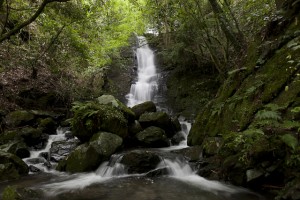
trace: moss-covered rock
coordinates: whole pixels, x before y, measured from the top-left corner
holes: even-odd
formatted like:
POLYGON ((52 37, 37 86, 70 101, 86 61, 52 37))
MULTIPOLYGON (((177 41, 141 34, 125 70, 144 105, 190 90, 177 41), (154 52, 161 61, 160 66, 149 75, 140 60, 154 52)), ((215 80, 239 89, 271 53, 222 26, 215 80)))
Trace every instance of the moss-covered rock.
POLYGON ((57 126, 55 121, 52 118, 48 117, 49 118, 41 119, 39 122, 38 126, 42 131, 42 132, 46 133, 50 135, 52 134, 56 134, 56 130, 57 126))
POLYGON ((1 181, 15 179, 20 178, 20 176, 24 176, 24 175, 28 174, 28 167, 20 158, 13 154, 2 151, 0 151, 0 179, 1 181))
POLYGON ((129 129, 128 127, 129 135, 134 136, 138 133, 142 131, 143 129, 140 124, 136 119, 133 123, 129 124, 129 129))
POLYGON ((32 124, 35 117, 32 113, 29 112, 24 110, 17 110, 19 111, 14 111, 7 114, 5 118, 6 125, 9 127, 17 127, 21 126, 28 125, 32 124))
POLYGON ((111 133, 105 132, 100 132, 92 136, 89 145, 93 147, 98 153, 99 155, 102 159, 102 161, 107 159, 120 148, 123 142, 123 139, 117 135, 111 133))
POLYGON ((149 113, 145 113, 140 116, 139 121, 142 127, 145 128, 152 126, 158 127, 162 129, 166 132, 167 137, 171 138, 176 132, 173 127, 171 121, 171 120, 167 113, 163 112, 147 112, 149 113))
POLYGON ((146 147, 165 147, 170 146, 169 142, 163 129, 157 127, 151 126, 140 132, 136 134, 135 138, 139 141, 140 144, 146 147))
POLYGON ((0 146, 0 150, 3 151, 17 155, 20 159, 26 158, 30 156, 30 153, 28 148, 24 142, 20 141, 13 141, 11 142, 0 146))
POLYGON ((146 102, 136 105, 131 108, 132 110, 135 114, 137 119, 139 119, 139 117, 143 114, 147 112, 156 112, 156 105, 151 101, 146 101, 146 102))
POLYGON ((66 171, 71 173, 84 172, 92 171, 96 169, 98 169, 97 168, 101 162, 101 157, 100 157, 98 152, 96 151, 94 147, 87 144, 83 144, 79 146, 73 151, 73 152, 68 155, 66 159, 59 162, 57 167, 56 168, 57 170, 62 171, 66 171))
POLYGON ((26 145, 31 146, 35 146, 40 145, 38 146, 42 147, 47 144, 46 143, 48 139, 49 136, 48 135, 43 133, 41 129, 37 128, 29 127, 25 127, 21 129, 20 128, 18 135, 22 137, 23 138, 26 145))
POLYGON ((20 188, 17 186, 6 186, 8 187, 4 188, 2 195, 2 199, 5 200, 38 200, 43 199, 46 197, 42 194, 44 193, 40 190, 35 189, 35 190, 28 188, 20 188))
POLYGON ((74 136, 76 136, 83 142, 89 141, 90 138, 96 133, 100 131, 105 131, 110 132, 119 136, 123 138, 127 136, 128 132, 128 122, 121 111, 119 109, 109 105, 100 104, 96 102, 86 102, 84 103, 77 103, 73 106, 72 111, 74 112, 74 116, 71 120, 71 126, 74 136))

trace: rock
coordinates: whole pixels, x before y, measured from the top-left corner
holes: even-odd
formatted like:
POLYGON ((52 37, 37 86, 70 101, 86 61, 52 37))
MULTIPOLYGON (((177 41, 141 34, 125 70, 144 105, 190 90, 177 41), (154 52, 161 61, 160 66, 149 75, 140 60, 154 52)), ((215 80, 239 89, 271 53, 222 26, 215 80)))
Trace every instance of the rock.
POLYGON ((27 146, 26 146, 24 142, 20 141, 14 141, 0 146, 0 150, 3 151, 17 155, 20 159, 26 158, 30 156, 30 153, 27 146))
POLYGON ((99 155, 102 159, 102 161, 107 159, 120 148, 123 142, 123 139, 120 137, 114 134, 106 132, 100 132, 92 136, 90 142, 90 146, 91 146, 97 151, 99 155))
POLYGON ((20 158, 15 155, 6 152, 0 151, 0 179, 1 181, 15 179, 19 178, 21 176, 28 174, 29 169, 28 168, 28 167, 20 158))
POLYGON ((117 108, 121 110, 126 118, 129 122, 133 122, 134 121, 136 117, 134 112, 113 96, 111 95, 103 95, 97 98, 98 103, 105 105, 110 105, 117 108))
POLYGON ((5 118, 6 125, 9 127, 13 128, 22 126, 27 125, 31 125, 33 123, 35 116, 31 113, 27 111, 23 110, 17 110, 19 111, 14 111, 7 114, 5 118))
POLYGON ((193 147, 189 147, 182 149, 170 151, 173 153, 179 154, 184 156, 187 160, 191 162, 198 161, 200 160, 202 151, 202 147, 200 146, 191 146, 193 147))
POLYGON ((65 171, 73 173, 82 172, 86 172, 95 170, 100 164, 102 160, 101 159, 98 152, 91 146, 87 144, 83 144, 79 146, 72 152, 63 160, 59 162, 57 168, 56 166, 56 170, 61 171, 65 171))
POLYGON ((46 159, 47 160, 51 159, 49 157, 49 153, 47 152, 41 152, 39 155, 39 157, 42 157, 46 159))
POLYGON ((19 186, 7 186, 3 191, 2 195, 2 199, 5 200, 37 200, 44 199, 45 197, 42 190, 35 189, 35 190, 27 188, 19 188, 19 186))
POLYGON ((18 133, 24 140, 27 146, 34 146, 38 147, 40 146, 41 148, 46 144, 49 137, 48 135, 43 133, 41 129, 39 129, 31 127, 25 127, 21 129, 20 128, 20 133, 18 133))
POLYGON ((135 113, 136 119, 140 119, 138 118, 143 114, 147 112, 156 112, 156 106, 152 101, 148 101, 134 106, 131 108, 134 113, 135 113))
POLYGON ((51 160, 57 162, 63 159, 68 155, 79 145, 79 141, 77 140, 71 140, 69 141, 55 141, 51 144, 50 153, 51 160))
POLYGON ((246 174, 247 182, 250 182, 256 180, 264 175, 264 172, 260 170, 254 169, 250 169, 246 171, 246 174))
POLYGON ((166 147, 170 146, 169 142, 165 134, 165 131, 162 129, 157 127, 151 126, 140 132, 135 136, 137 140, 138 140, 140 144, 146 147, 166 147))
POLYGON ((140 124, 136 119, 133 123, 129 124, 128 131, 129 131, 129 135, 134 136, 138 133, 142 131, 143 129, 140 124))
POLYGON ((74 105, 72 111, 74 112, 74 116, 71 120, 71 126, 73 134, 77 137, 83 142, 89 141, 92 136, 96 133, 100 131, 110 132, 124 138, 128 135, 128 128, 127 126, 128 122, 121 111, 117 108, 110 105, 103 105, 98 103, 92 102, 86 102, 84 103, 78 103, 74 105))
POLYGON ((152 177, 150 178, 157 177, 165 175, 168 175, 169 173, 169 169, 166 167, 162 167, 164 168, 160 168, 149 171, 145 176, 148 177, 152 177))
POLYGON ((29 171, 34 173, 38 173, 42 171, 38 168, 32 165, 29 166, 29 171))
POLYGON ((167 137, 171 138, 175 133, 175 132, 173 129, 171 121, 169 116, 164 112, 148 112, 150 113, 145 113, 140 116, 139 121, 142 127, 145 128, 152 126, 158 127, 162 129, 166 132, 167 136, 167 137))
POLYGON ((177 117, 172 117, 171 120, 172 127, 174 131, 174 132, 178 132, 181 131, 181 125, 177 117))
POLYGON ((136 151, 127 152, 122 158, 120 162, 126 166, 126 170, 127 169, 129 174, 141 173, 145 173, 150 171, 156 169, 156 167, 160 162, 161 160, 159 156, 154 152, 139 150, 134 150, 136 151))
POLYGON ((51 118, 57 121, 58 121, 62 120, 65 116, 65 114, 52 112, 51 111, 39 110, 31 110, 29 111, 37 117, 37 118, 41 118, 43 119, 47 118, 51 118))
POLYGON ((174 145, 178 145, 178 144, 186 139, 185 133, 182 131, 180 131, 176 133, 171 139, 171 143, 174 145))
POLYGON ((26 160, 26 162, 33 165, 38 164, 44 163, 48 160, 44 160, 46 159, 42 157, 38 157, 36 158, 31 158, 26 160))
POLYGON ((4 133, 0 134, 0 144, 4 145, 15 140, 21 140, 22 142, 23 138, 18 134, 20 132, 16 129, 17 130, 6 130, 4 133))
POLYGON ((56 134, 56 131, 57 127, 56 123, 52 118, 48 117, 49 118, 42 119, 39 121, 39 125, 38 126, 42 131, 42 132, 47 134, 49 135, 56 134))

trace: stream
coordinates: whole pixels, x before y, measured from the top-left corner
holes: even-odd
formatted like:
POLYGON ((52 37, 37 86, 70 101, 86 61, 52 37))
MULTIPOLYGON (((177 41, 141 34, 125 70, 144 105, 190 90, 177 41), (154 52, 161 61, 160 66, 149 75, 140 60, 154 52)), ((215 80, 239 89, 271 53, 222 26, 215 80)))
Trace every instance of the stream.
MULTIPOLYGON (((70 174, 53 170, 49 170, 46 165, 30 163, 31 158, 41 158, 40 153, 45 152, 49 152, 52 142, 67 140, 65 134, 69 132, 68 129, 58 128, 56 135, 51 135, 45 149, 37 151, 32 151, 30 158, 24 159, 25 162, 43 171, 43 173, 39 173, 31 174, 18 180, 0 183, 0 192, 8 185, 16 185, 33 188, 42 191, 44 195, 43 199, 56 200, 70 199, 75 200, 127 200, 180 200, 184 199, 191 200, 262 200, 267 198, 243 188, 237 187, 216 181, 211 181, 201 177, 196 174, 196 170, 181 156, 176 157, 169 152, 175 150, 182 149, 187 147, 186 139, 191 126, 190 122, 184 120, 184 118, 179 118, 182 128, 181 134, 184 140, 177 145, 165 148, 159 148, 147 149, 147 151, 154 151, 159 153, 161 160, 155 170, 165 169, 167 171, 160 176, 151 176, 147 173, 137 174, 129 174, 125 166, 119 162, 125 152, 121 152, 112 156, 110 160, 101 164, 95 172, 85 173, 70 174)), ((133 83, 129 94, 127 95, 128 105, 130 107, 143 102, 157 99, 158 81, 159 75, 156 71, 154 52, 149 48, 145 37, 138 37, 139 42, 139 46, 136 51, 138 66, 137 81, 133 83)), ((55 162, 48 161, 50 165, 55 166, 55 162)), ((158 109, 166 109, 158 106, 158 109)))

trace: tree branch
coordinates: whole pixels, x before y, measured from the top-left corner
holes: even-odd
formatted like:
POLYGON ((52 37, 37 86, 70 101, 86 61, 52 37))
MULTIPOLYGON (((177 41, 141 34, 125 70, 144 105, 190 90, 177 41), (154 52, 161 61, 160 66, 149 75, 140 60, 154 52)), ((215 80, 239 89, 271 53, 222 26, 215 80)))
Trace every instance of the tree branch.
POLYGON ((4 42, 3 41, 8 39, 13 35, 17 33, 23 28, 27 26, 37 19, 37 18, 43 11, 47 4, 54 2, 67 2, 71 0, 44 0, 41 5, 40 5, 38 9, 34 14, 34 15, 29 18, 29 19, 18 25, 8 32, 2 36, 0 38, 0 43, 4 42))

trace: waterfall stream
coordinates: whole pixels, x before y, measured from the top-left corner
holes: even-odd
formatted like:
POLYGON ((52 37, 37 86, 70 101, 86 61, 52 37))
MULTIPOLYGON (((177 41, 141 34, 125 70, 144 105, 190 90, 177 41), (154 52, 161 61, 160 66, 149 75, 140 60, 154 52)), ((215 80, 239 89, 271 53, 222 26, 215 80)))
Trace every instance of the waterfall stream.
MULTIPOLYGON (((260 196, 240 188, 221 183, 221 182, 207 180, 197 175, 195 171, 185 159, 163 157, 164 153, 170 153, 171 150, 186 148, 187 144, 186 140, 191 124, 182 118, 179 118, 181 123, 182 129, 181 134, 186 139, 178 145, 165 148, 146 150, 160 152, 161 162, 158 164, 157 169, 167 169, 167 174, 162 176, 149 178, 144 174, 127 174, 126 166, 120 163, 123 154, 116 154, 110 157, 110 161, 102 163, 95 172, 87 173, 70 174, 58 172, 54 170, 48 170, 44 166, 36 165, 34 166, 41 168, 44 172, 51 173, 51 178, 34 187, 42 189, 48 196, 44 198, 53 200, 58 199, 92 199, 101 199, 116 200, 120 199, 141 200, 147 200, 166 199, 179 200, 183 199, 196 200, 202 199, 207 200, 216 200, 225 199, 236 200, 243 199, 248 200, 265 199, 260 196)), ((154 54, 147 44, 145 37, 138 37, 139 42, 139 46, 136 51, 138 66, 138 77, 136 82, 132 84, 130 92, 127 96, 129 107, 150 100, 154 101, 156 92, 158 87, 158 77, 154 60, 154 54)), ((43 152, 49 152, 52 142, 66 139, 65 135, 66 131, 58 129, 56 135, 50 136, 47 146, 43 150, 31 152, 31 157, 24 160, 28 163, 33 158, 37 157, 43 152)))

